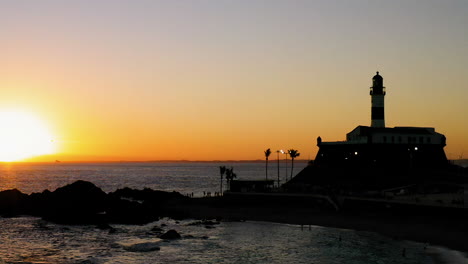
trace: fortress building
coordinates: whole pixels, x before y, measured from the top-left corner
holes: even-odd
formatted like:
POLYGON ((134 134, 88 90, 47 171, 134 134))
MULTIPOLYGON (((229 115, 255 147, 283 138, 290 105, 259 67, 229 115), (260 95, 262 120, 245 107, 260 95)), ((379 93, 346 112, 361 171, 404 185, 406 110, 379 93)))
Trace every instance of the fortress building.
POLYGON ((346 135, 346 141, 324 142, 321 137, 316 138, 319 149, 313 164, 308 166, 289 182, 286 184, 287 188, 301 190, 309 189, 315 186, 336 186, 341 189, 381 189, 408 184, 413 184, 436 178, 448 181, 447 170, 450 166, 444 151, 446 144, 446 137, 429 127, 386 127, 384 101, 386 91, 383 85, 383 78, 378 72, 372 79, 372 85, 370 89, 371 101, 371 126, 358 126, 346 135))
POLYGON ((322 142, 320 136, 317 142, 319 150, 315 160, 316 164, 322 166, 332 166, 391 167, 437 167, 444 166, 448 163, 444 150, 446 143, 446 139, 444 135, 436 132, 434 128, 424 127, 397 127, 391 128, 385 127, 384 102, 384 98, 386 94, 382 76, 378 72, 372 79, 372 87, 370 88, 371 102, 371 126, 358 126, 346 135, 346 141, 330 142, 322 142))

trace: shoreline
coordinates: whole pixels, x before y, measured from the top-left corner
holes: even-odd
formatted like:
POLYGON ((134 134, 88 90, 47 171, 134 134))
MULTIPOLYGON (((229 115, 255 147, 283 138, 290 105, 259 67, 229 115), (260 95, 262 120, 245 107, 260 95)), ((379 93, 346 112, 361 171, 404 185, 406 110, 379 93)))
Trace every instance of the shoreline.
POLYGON ((338 211, 328 203, 314 197, 288 196, 265 197, 261 196, 231 196, 196 198, 189 198, 179 193, 158 191, 149 189, 139 190, 124 188, 111 193, 106 193, 92 183, 83 181, 78 181, 51 192, 46 190, 41 193, 24 194, 17 190, 0 191, 0 216, 11 217, 22 215, 37 216, 47 221, 63 224, 79 225, 114 224, 145 224, 167 217, 178 220, 187 219, 217 219, 225 221, 263 221, 299 225, 310 225, 375 232, 398 240, 408 240, 446 247, 463 252, 468 252, 468 244, 465 240, 468 236, 468 212, 464 210, 436 210, 419 207, 405 208, 369 207, 349 206, 338 211))
POLYGON ((338 212, 316 208, 295 207, 294 205, 268 206, 239 206, 234 205, 220 206, 221 200, 216 201, 203 201, 197 205, 189 205, 167 208, 170 214, 198 219, 219 219, 225 221, 259 221, 298 225, 310 225, 362 231, 374 232, 398 240, 408 240, 423 243, 427 243, 433 246, 444 247, 468 254, 468 244, 466 240, 468 236, 466 229, 467 225, 463 218, 455 219, 450 219, 443 216, 435 216, 431 219, 424 215, 420 216, 416 215, 403 216, 382 213, 362 212, 338 212))

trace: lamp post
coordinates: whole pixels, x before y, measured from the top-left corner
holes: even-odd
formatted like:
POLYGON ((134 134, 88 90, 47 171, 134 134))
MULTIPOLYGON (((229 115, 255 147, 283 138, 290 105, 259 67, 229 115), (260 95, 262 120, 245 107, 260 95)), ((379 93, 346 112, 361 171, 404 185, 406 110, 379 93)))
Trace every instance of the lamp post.
POLYGON ((287 163, 288 157, 287 159, 288 155, 288 152, 286 151, 281 150, 281 153, 285 154, 285 168, 286 174, 285 181, 287 181, 288 172, 287 163))
POLYGON ((414 166, 414 157, 418 150, 418 147, 411 147, 408 149, 409 153, 410 164, 410 168, 411 170, 414 166))
POLYGON ((279 157, 279 153, 283 151, 282 150, 278 150, 276 151, 277 155, 277 162, 278 178, 278 189, 280 186, 280 170, 279 157))

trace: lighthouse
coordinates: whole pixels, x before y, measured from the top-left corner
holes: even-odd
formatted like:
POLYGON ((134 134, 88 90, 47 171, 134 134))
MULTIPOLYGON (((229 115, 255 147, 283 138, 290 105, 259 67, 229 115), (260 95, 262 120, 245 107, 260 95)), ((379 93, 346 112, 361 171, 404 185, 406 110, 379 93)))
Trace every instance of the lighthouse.
POLYGON ((385 128, 384 107, 385 88, 383 85, 383 79, 377 70, 375 77, 372 78, 372 87, 370 87, 371 103, 371 127, 385 128))

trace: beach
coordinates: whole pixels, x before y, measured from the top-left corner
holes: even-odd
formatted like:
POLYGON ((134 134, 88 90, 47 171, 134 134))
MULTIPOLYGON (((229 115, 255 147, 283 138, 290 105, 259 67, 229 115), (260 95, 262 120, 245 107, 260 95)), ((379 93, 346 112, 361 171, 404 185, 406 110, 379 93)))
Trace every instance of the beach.
POLYGON ((190 204, 167 208, 176 215, 202 219, 221 219, 241 221, 249 220, 254 221, 266 221, 307 226, 312 225, 366 231, 375 232, 399 240, 409 240, 441 246, 461 251, 468 252, 468 245, 466 238, 468 234, 465 216, 461 215, 459 217, 442 215, 421 215, 415 214, 407 215, 395 214, 395 212, 368 212, 336 211, 331 208, 319 208, 315 205, 307 206, 286 203, 260 204, 253 202, 234 202, 220 198, 197 198, 190 204))

